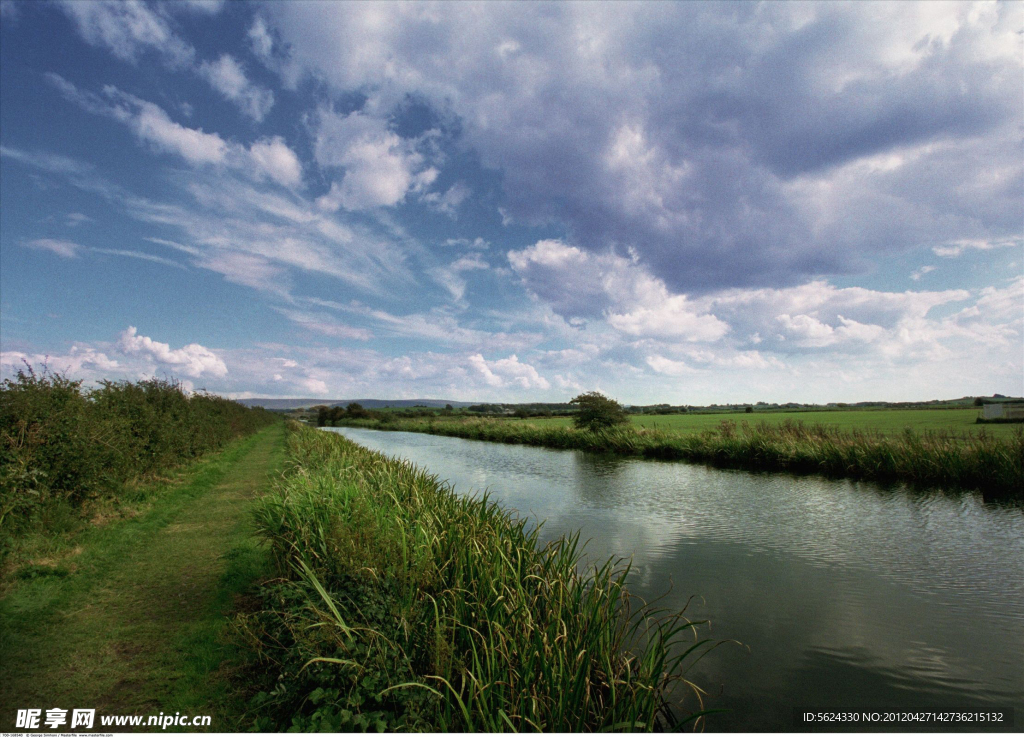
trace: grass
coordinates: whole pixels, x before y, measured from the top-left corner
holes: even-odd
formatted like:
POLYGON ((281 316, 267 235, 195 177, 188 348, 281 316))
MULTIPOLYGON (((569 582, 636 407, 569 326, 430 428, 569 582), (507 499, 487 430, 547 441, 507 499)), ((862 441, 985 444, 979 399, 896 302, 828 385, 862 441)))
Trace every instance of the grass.
MULTIPOLYGON (((957 435, 976 435, 983 429, 987 434, 997 437, 1012 438, 1016 427, 1011 424, 976 424, 981 409, 968 409, 889 409, 867 410, 831 410, 788 412, 779 411, 743 413, 656 415, 630 415, 630 420, 635 426, 681 433, 696 433, 717 428, 723 420, 776 426, 796 422, 811 426, 817 425, 849 432, 856 431, 889 435, 903 434, 908 428, 917 433, 933 432, 957 435)), ((570 417, 532 418, 525 421, 540 427, 568 427, 573 423, 570 417)), ((511 419, 507 422, 523 422, 511 419)))
POLYGON ((1019 427, 1008 437, 996 437, 984 428, 971 435, 906 430, 898 434, 854 430, 847 432, 832 426, 806 424, 794 421, 746 423, 720 419, 716 427, 686 432, 626 425, 595 432, 547 422, 496 420, 440 421, 423 420, 393 421, 352 421, 347 424, 378 429, 422 432, 488 441, 600 452, 665 460, 684 460, 725 467, 821 474, 828 476, 865 479, 883 483, 901 482, 923 487, 979 490, 990 496, 1024 497, 1024 434, 1019 427))
POLYGON ((268 573, 266 551, 258 547, 247 510, 283 460, 283 424, 277 424, 175 472, 174 479, 142 489, 132 515, 85 526, 57 547, 24 548, 22 562, 9 561, 0 602, 0 723, 12 731, 17 708, 97 708, 97 714, 211 714, 213 731, 236 731, 247 698, 231 677, 246 655, 232 640, 229 615, 245 592, 268 573))
MULTIPOLYGON (((541 547, 538 532, 485 499, 460 497, 425 471, 360 447, 339 436, 297 426, 289 441, 291 471, 257 507, 257 526, 270 547, 278 578, 264 587, 263 610, 240 616, 237 625, 261 660, 262 690, 253 702, 258 731, 354 731, 368 729, 411 731, 557 731, 640 730, 681 726, 666 700, 669 691, 685 681, 685 670, 712 646, 681 613, 662 613, 632 598, 624 585, 629 567, 611 563, 581 571, 579 538, 565 538, 541 547)), ((700 701, 695 696, 689 720, 700 722, 700 701)))

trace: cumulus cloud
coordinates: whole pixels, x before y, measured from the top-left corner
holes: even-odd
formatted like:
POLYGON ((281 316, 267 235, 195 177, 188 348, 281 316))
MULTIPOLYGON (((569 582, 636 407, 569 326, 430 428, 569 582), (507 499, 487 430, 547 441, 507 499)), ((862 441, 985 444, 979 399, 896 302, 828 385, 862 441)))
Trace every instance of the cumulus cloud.
POLYGON ((273 106, 274 96, 271 91, 253 83, 248 79, 241 64, 229 54, 222 54, 215 62, 203 62, 199 68, 199 73, 207 79, 212 87, 238 106, 242 112, 257 122, 261 122, 273 106))
MULTIPOLYGON (((276 4, 266 12, 304 70, 343 92, 366 91, 397 103, 408 93, 457 118, 465 142, 504 177, 507 215, 522 223, 560 222, 569 228, 572 242, 595 254, 633 245, 654 274, 674 290, 696 293, 737 286, 783 286, 860 268, 864 255, 962 238, 1002 238, 1018 232, 1023 163, 1007 152, 1018 150, 1024 96, 1020 83, 1022 5, 1009 3, 770 4, 570 4, 545 6, 541 23, 535 5, 482 5, 467 13, 463 7, 425 4, 276 4)), ((395 201, 403 187, 380 188, 376 200, 395 201)))
POLYGON ((193 166, 213 165, 227 167, 261 180, 268 179, 284 186, 293 188, 302 184, 302 167, 298 157, 281 136, 259 139, 247 148, 241 144, 225 140, 218 134, 184 126, 172 120, 166 111, 155 104, 124 92, 112 86, 105 86, 102 95, 84 91, 59 75, 50 73, 45 76, 64 96, 91 113, 112 118, 128 126, 140 140, 150 144, 158 150, 180 156, 193 166))
POLYGON ((285 186, 294 187, 300 185, 302 180, 302 166, 296 154, 287 145, 282 137, 276 136, 270 139, 263 139, 252 144, 250 148, 250 154, 257 171, 265 174, 271 179, 285 186))
POLYGON ((603 317, 617 330, 635 336, 672 338, 693 341, 712 341, 721 338, 729 329, 725 323, 696 305, 684 295, 671 295, 663 282, 653 276, 634 259, 610 254, 595 255, 557 240, 543 240, 521 251, 510 251, 507 256, 515 272, 521 276, 527 289, 551 305, 555 312, 569 319, 603 317))
POLYGON ((480 354, 476 354, 469 357, 469 364, 484 380, 491 387, 517 387, 521 389, 548 389, 551 385, 545 378, 541 376, 533 366, 520 362, 515 354, 503 359, 488 361, 480 354))
POLYGON ((350 210, 362 210, 384 206, 393 206, 402 201, 410 191, 419 191, 431 184, 437 176, 437 170, 426 165, 424 156, 415 150, 415 142, 401 137, 388 128, 387 121, 382 118, 358 112, 342 115, 322 109, 317 116, 314 152, 317 162, 324 168, 342 168, 344 172, 340 182, 333 182, 329 193, 319 199, 318 203, 324 210, 335 211, 340 207, 350 210))
POLYGON ((151 359, 156 363, 173 371, 178 371, 190 377, 196 378, 206 375, 223 378, 228 372, 225 362, 209 349, 195 343, 189 344, 179 349, 171 349, 169 344, 155 341, 148 337, 139 335, 135 327, 131 326, 119 335, 116 347, 126 355, 140 355, 151 359))

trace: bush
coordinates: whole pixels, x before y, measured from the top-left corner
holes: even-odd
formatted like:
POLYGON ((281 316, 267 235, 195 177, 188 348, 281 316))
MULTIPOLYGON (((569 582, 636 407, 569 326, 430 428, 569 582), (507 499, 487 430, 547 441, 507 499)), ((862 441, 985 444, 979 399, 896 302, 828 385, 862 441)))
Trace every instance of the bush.
POLYGON ((38 374, 30 366, 0 383, 0 529, 8 533, 32 516, 39 506, 54 501, 77 507, 85 500, 104 494, 117 494, 126 481, 162 470, 220 447, 235 437, 249 433, 277 420, 273 414, 261 409, 250 409, 232 401, 204 393, 186 395, 177 382, 155 379, 136 382, 102 381, 95 389, 83 390, 82 383, 48 371, 38 374))

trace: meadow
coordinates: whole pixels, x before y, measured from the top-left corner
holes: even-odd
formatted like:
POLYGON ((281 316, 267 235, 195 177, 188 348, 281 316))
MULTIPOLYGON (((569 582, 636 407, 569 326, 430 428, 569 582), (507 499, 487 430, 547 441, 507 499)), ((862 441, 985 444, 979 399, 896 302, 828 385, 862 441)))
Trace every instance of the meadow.
MULTIPOLYGON (((780 425, 797 422, 812 426, 818 425, 844 431, 859 431, 889 435, 902 434, 908 429, 918 433, 931 432, 968 435, 981 432, 998 437, 1013 437, 1017 426, 1003 423, 976 424, 980 412, 979 408, 965 409, 884 409, 862 410, 845 409, 812 411, 776 411, 747 413, 700 413, 665 415, 630 415, 630 422, 635 426, 681 433, 696 433, 717 428, 723 420, 728 421, 780 425)), ((532 418, 525 421, 540 427, 550 426, 567 427, 572 424, 572 417, 532 418)))
POLYGON ((257 530, 268 545, 277 577, 264 586, 260 610, 239 616, 237 625, 260 660, 254 672, 261 691, 252 701, 258 731, 332 731, 645 731, 677 727, 700 718, 699 689, 692 688, 692 711, 687 717, 669 710, 667 693, 685 682, 685 670, 712 646, 681 613, 660 612, 632 598, 624 584, 629 567, 611 561, 584 571, 578 537, 563 537, 544 546, 538 544, 539 531, 482 497, 461 497, 432 475, 405 462, 363 448, 338 435, 296 426, 288 441, 291 470, 256 506, 257 530))
MULTIPOLYGON (((344 424, 376 429, 421 432, 487 441, 589 451, 664 460, 683 460, 730 468, 822 474, 830 477, 862 479, 883 483, 904 483, 920 487, 977 490, 995 497, 1024 497, 1024 434, 1019 425, 978 425, 973 433, 944 429, 919 431, 905 425, 908 414, 891 420, 888 433, 879 429, 842 428, 833 424, 812 424, 802 421, 807 413, 766 415, 748 414, 679 416, 674 428, 660 416, 645 418, 632 417, 630 423, 599 431, 573 427, 569 418, 547 419, 400 419, 386 414, 375 420, 346 420, 344 424), (898 421, 905 423, 901 432, 892 427, 898 421), (650 419, 651 426, 640 424, 639 419, 650 419)), ((866 415, 884 413, 853 412, 855 421, 866 422, 866 415)))

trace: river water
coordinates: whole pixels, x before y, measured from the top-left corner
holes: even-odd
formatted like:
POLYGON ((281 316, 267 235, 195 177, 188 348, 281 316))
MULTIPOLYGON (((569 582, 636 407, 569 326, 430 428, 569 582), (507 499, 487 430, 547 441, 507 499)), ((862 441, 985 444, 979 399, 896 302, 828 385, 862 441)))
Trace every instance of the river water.
MULTIPOLYGON (((729 711, 711 716, 708 730, 790 731, 797 728, 794 711, 925 712, 1015 710, 1017 730, 1024 726, 1024 505, 985 503, 979 495, 888 489, 866 483, 745 472, 417 434, 340 428, 334 430, 366 447, 406 459, 450 482, 457 493, 489 492, 494 500, 542 524, 544 541, 579 529, 590 560, 631 556, 630 591, 677 610, 687 605, 690 619, 710 619, 712 638, 742 642, 718 647, 691 670, 688 677, 713 695, 708 706, 729 711)), ((925 725, 890 725, 890 731, 902 731, 925 725)), ((951 726, 932 724, 928 731, 947 731, 951 726)))

